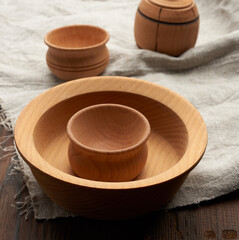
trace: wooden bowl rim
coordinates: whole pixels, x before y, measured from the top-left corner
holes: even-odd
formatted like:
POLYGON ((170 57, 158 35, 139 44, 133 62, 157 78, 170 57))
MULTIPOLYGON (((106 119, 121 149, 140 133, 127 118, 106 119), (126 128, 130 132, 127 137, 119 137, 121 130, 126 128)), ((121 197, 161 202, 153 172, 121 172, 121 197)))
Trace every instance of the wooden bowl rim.
POLYGON ((106 154, 111 155, 120 154, 132 151, 136 149, 145 144, 148 139, 150 135, 150 125, 146 117, 141 113, 135 109, 132 108, 124 105, 119 104, 115 104, 107 103, 105 104, 100 104, 92 105, 88 107, 84 108, 77 112, 72 116, 68 122, 67 127, 67 132, 68 136, 70 139, 72 141, 78 146, 83 149, 87 151, 99 154, 106 154), (131 112, 133 112, 135 116, 136 115, 144 122, 145 126, 146 126, 145 131, 142 137, 138 142, 133 145, 129 147, 115 150, 102 150, 93 148, 83 144, 77 140, 71 130, 71 126, 74 120, 81 114, 92 109, 104 107, 108 107, 106 106, 111 106, 126 109, 131 112))
POLYGON ((70 26, 65 26, 54 29, 50 31, 45 35, 44 40, 45 43, 48 47, 60 50, 69 51, 82 51, 92 49, 105 45, 109 40, 110 36, 108 32, 104 29, 100 27, 92 25, 68 25, 70 26), (96 44, 84 47, 62 47, 49 42, 48 40, 48 36, 54 32, 60 30, 65 29, 67 28, 86 28, 97 29, 101 31, 105 34, 105 39, 102 41, 96 44))
POLYGON ((186 174, 194 168, 200 161, 205 151, 207 143, 207 131, 206 126, 202 117, 195 107, 187 100, 183 97, 175 92, 167 88, 157 84, 135 78, 112 76, 101 76, 97 77, 89 77, 67 82, 54 87, 42 93, 31 101, 23 110, 16 121, 14 132, 16 146, 20 154, 30 167, 51 177, 70 184, 81 187, 103 189, 129 189, 142 188, 160 184, 171 180, 186 174), (35 147, 34 143, 33 134, 35 126, 43 114, 52 107, 64 100, 83 94, 104 91, 116 91, 137 94, 153 99, 165 105, 178 115, 185 125, 188 132, 188 146, 182 158, 171 168, 155 176, 148 178, 135 181, 125 182, 105 182, 89 180, 77 177, 61 171, 50 164, 42 158, 35 147), (200 121, 198 126, 194 128, 202 134, 200 141, 196 141, 197 140, 188 129, 187 124, 190 124, 195 117, 200 121), (184 114, 181 114, 177 106, 178 101, 184 104, 184 114), (188 118, 186 114, 188 110, 194 108, 194 118, 188 118), (28 125, 29 129, 28 134, 21 134, 21 128, 28 125), (195 152, 195 159, 189 159, 189 155, 191 151, 195 152), (175 98, 167 104, 164 104, 167 98, 175 98), (64 93, 57 95, 57 91, 64 89, 64 93), (38 113, 40 104, 44 109, 38 113), (139 85, 144 85, 146 88, 140 88, 139 85), (155 89, 159 90, 155 94, 155 89), (133 90, 130 90, 129 85, 133 90), (193 141, 197 143, 196 145, 193 141))

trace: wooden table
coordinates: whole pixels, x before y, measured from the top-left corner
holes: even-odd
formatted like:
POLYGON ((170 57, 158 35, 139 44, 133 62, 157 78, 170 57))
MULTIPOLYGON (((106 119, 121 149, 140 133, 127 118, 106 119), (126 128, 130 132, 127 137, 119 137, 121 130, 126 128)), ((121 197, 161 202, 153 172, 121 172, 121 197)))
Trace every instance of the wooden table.
POLYGON ((23 187, 23 182, 16 176, 8 176, 8 170, 13 151, 8 151, 8 156, 2 157, 4 153, 2 149, 12 145, 13 137, 12 132, 6 130, 0 124, 0 220, 0 240, 11 240, 15 239, 26 240, 43 239, 41 240, 70 239, 119 239, 123 240, 128 239, 143 239, 148 240, 159 239, 168 240, 187 239, 191 240, 198 239, 239 239, 239 191, 234 192, 226 196, 196 206, 181 208, 175 210, 155 212, 139 218, 121 221, 99 221, 86 219, 81 217, 71 218, 62 218, 46 221, 36 221, 32 213, 26 221, 24 216, 20 216, 20 213, 15 206, 14 195, 23 187))

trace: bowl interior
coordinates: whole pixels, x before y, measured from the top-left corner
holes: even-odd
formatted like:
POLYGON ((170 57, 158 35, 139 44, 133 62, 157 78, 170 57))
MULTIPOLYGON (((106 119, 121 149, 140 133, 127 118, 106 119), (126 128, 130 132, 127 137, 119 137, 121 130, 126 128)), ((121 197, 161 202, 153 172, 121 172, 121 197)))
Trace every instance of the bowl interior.
POLYGON ((167 170, 179 162, 186 150, 188 143, 188 132, 182 120, 176 113, 166 106, 159 102, 150 98, 140 95, 131 93, 110 91, 104 92, 96 92, 79 95, 65 100, 55 105, 45 112, 38 121, 34 129, 33 138, 36 149, 43 159, 59 170, 71 175, 75 175, 70 166, 68 161, 67 150, 69 142, 66 129, 68 121, 75 113, 84 108, 96 104, 111 103, 122 104, 134 108, 143 114, 148 120, 151 127, 151 131, 148 143, 148 160, 143 170, 135 180, 145 179, 154 176, 167 170))
POLYGON ((67 128, 68 134, 70 138, 77 144, 84 148, 86 147, 91 150, 97 150, 105 152, 115 150, 125 150, 133 147, 146 141, 150 131, 150 127, 148 121, 142 114, 135 110, 131 108, 122 105, 116 104, 98 104, 85 108, 78 112, 72 117, 68 123, 67 128))
POLYGON ((88 47, 100 44, 104 42, 105 42, 108 37, 108 36, 107 32, 100 28, 94 26, 82 25, 71 26, 59 28, 52 31, 47 34, 45 39, 48 44, 51 45, 62 48, 77 48, 75 49, 88 47))

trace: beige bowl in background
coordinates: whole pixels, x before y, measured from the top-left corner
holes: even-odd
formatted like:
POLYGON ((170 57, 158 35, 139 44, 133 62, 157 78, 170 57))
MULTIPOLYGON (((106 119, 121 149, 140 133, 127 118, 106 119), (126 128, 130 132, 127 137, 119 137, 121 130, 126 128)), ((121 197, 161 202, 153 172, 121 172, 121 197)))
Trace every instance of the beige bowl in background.
POLYGON ((50 70, 52 71, 54 75, 61 79, 66 81, 78 78, 89 76, 95 76, 101 74, 104 70, 108 64, 109 58, 109 52, 106 45, 109 39, 109 34, 103 29, 95 26, 85 25, 76 25, 72 26, 67 26, 53 30, 46 34, 44 40, 46 44, 49 48, 46 55, 46 61, 50 70))

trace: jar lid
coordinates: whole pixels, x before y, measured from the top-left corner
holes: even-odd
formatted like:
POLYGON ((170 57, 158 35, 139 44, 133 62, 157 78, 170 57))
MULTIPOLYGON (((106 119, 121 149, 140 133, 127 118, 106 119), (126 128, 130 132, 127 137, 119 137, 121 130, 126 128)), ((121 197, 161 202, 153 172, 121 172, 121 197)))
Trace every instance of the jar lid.
POLYGON ((169 8, 174 9, 179 9, 186 8, 192 5, 193 1, 191 0, 149 0, 149 2, 159 7, 169 8))
POLYGON ((151 20, 156 21, 160 23, 176 23, 174 24, 188 23, 192 21, 196 21, 199 17, 198 11, 196 6, 193 0, 141 0, 138 10, 140 14, 151 20))

